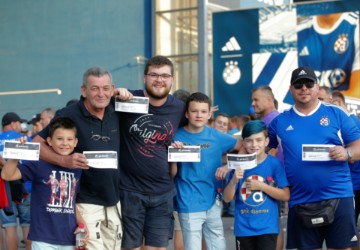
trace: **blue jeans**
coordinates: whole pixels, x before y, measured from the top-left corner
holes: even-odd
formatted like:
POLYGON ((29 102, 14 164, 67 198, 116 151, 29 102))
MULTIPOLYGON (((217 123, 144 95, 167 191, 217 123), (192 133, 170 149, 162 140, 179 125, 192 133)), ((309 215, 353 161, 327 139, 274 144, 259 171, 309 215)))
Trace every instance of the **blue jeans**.
POLYGON ((30 225, 30 206, 31 194, 29 194, 20 204, 16 204, 13 200, 8 202, 12 202, 13 209, 15 214, 8 216, 5 214, 3 210, 0 210, 0 218, 2 222, 2 226, 3 228, 8 227, 16 227, 18 223, 17 222, 17 215, 19 218, 19 222, 20 226, 24 227, 30 225))
POLYGON ((185 213, 179 213, 179 218, 183 234, 184 244, 184 248, 187 250, 197 250, 201 249, 202 241, 202 233, 203 231, 206 244, 207 250, 225 250, 226 246, 222 221, 221 216, 222 209, 222 205, 218 205, 215 203, 209 210, 197 212, 185 213))

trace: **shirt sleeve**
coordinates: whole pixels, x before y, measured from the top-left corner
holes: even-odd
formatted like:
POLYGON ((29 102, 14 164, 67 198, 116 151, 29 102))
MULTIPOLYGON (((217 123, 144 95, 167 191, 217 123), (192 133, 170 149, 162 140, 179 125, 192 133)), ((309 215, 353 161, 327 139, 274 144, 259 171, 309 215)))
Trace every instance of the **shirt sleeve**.
POLYGON ((274 158, 273 165, 274 163, 275 175, 275 179, 279 188, 283 188, 289 186, 288 180, 287 180, 286 176, 285 169, 281 163, 277 158, 274 158))
POLYGON ((35 174, 37 171, 38 161, 25 161, 18 165, 18 167, 21 173, 23 181, 30 181, 34 180, 35 176, 35 174))
POLYGON ((271 148, 276 148, 278 146, 278 142, 276 132, 276 128, 278 120, 278 115, 277 117, 273 119, 271 123, 270 123, 268 127, 269 145, 267 145, 271 148))

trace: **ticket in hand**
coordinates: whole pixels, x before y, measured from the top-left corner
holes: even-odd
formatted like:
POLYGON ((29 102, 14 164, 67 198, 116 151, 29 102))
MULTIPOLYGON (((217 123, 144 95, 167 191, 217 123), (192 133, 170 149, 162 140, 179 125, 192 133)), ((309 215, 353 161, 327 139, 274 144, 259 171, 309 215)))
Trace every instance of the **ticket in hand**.
POLYGON ((116 98, 115 103, 115 111, 121 112, 138 113, 148 114, 149 104, 149 98, 147 97, 140 97, 134 96, 132 99, 124 101, 119 99, 120 98, 116 98))
POLYGON ((88 166, 95 168, 104 169, 110 168, 111 169, 117 169, 118 165, 117 151, 83 151, 83 153, 88 161, 88 166))
POLYGON ((257 157, 256 153, 252 153, 254 154, 227 154, 227 158, 228 166, 230 169, 236 169, 240 167, 245 170, 247 169, 251 169, 257 166, 257 157))
POLYGON ((185 146, 182 148, 176 148, 172 146, 169 146, 168 151, 168 162, 200 162, 201 157, 200 152, 201 152, 200 147, 201 146, 185 146))
POLYGON ((335 146, 336 145, 328 144, 303 144, 302 147, 302 160, 305 161, 330 161, 331 159, 329 156, 330 147, 331 148, 335 146))
POLYGON ((5 141, 4 143, 3 158, 7 159, 11 159, 28 160, 37 161, 39 160, 40 152, 40 143, 27 142, 25 143, 24 144, 18 141, 5 141))

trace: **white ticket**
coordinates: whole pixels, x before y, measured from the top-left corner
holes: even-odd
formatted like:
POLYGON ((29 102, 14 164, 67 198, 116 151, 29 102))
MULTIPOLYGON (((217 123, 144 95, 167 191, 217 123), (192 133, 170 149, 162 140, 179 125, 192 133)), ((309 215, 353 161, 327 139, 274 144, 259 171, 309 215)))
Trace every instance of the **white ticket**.
POLYGON ((331 159, 329 156, 329 152, 330 148, 334 147, 336 145, 322 144, 303 144, 302 147, 302 160, 305 161, 330 161, 331 159))
POLYGON ((126 101, 119 100, 121 99, 116 98, 115 105, 115 110, 120 112, 139 113, 147 114, 148 113, 149 105, 149 98, 147 97, 139 97, 135 96, 131 99, 126 101))
POLYGON ((256 153, 252 153, 254 154, 227 154, 227 158, 228 166, 230 169, 236 169, 240 167, 245 170, 247 169, 251 169, 257 166, 257 157, 256 153))
POLYGON ((168 151, 168 162, 200 162, 201 156, 200 158, 200 153, 201 151, 200 146, 184 146, 184 148, 176 148, 172 146, 169 146, 168 151))
POLYGON ((5 141, 4 143, 3 158, 8 159, 15 159, 28 160, 37 161, 39 160, 40 150, 40 143, 37 143, 27 142, 23 144, 18 141, 5 141))
POLYGON ((115 151, 83 151, 83 153, 88 161, 88 166, 95 168, 108 169, 106 168, 117 169, 118 167, 118 163, 117 152, 115 151))

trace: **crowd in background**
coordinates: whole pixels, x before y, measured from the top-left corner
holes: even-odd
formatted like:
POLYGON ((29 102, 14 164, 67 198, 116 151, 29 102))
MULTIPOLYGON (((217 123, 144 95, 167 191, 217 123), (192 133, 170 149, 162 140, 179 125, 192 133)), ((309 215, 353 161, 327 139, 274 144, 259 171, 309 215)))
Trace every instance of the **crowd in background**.
MULTIPOLYGON (((128 90, 124 88, 115 88, 109 71, 100 67, 90 68, 84 73, 80 100, 70 100, 63 109, 46 108, 27 121, 11 111, 3 116, 0 140, 18 139, 26 135, 30 140, 41 144, 40 160, 60 168, 48 168, 60 175, 58 183, 49 180, 51 196, 50 204, 65 207, 63 197, 69 198, 70 194, 61 186, 61 178, 69 178, 64 187, 80 188, 73 213, 75 228, 64 228, 73 234, 80 221, 87 225, 87 249, 162 249, 166 249, 169 239, 173 237, 173 224, 175 219, 174 249, 226 249, 220 216, 230 216, 235 218, 234 231, 237 249, 283 249, 285 241, 279 217, 289 212, 288 248, 317 248, 325 240, 329 247, 345 249, 357 246, 357 239, 354 231, 360 211, 360 176, 359 163, 360 125, 359 118, 347 110, 342 93, 317 84, 317 80, 313 71, 305 66, 293 71, 290 89, 296 104, 289 110, 278 112, 277 102, 269 85, 253 89, 251 107, 248 114, 228 115, 221 112, 221 107, 212 106, 210 99, 204 93, 189 93, 183 89, 170 94, 174 79, 174 66, 167 57, 157 56, 147 62, 144 74, 144 90, 128 90), (321 200, 339 199, 337 206, 351 215, 340 224, 341 215, 336 213, 334 222, 316 229, 300 226, 300 219, 295 214, 296 205, 321 200), (71 151, 61 155, 52 144, 55 129, 50 122, 62 117, 71 118, 76 128, 76 141, 71 151), (331 160, 316 167, 298 157, 300 142, 335 145, 329 152, 331 160), (179 163, 169 167, 167 149, 171 143, 179 147, 186 145, 201 145, 202 154, 200 163, 179 163), (89 168, 83 151, 117 151, 118 165, 116 169, 105 168, 101 169, 89 168), (232 170, 227 169, 226 153, 248 154, 257 153, 258 165, 257 172, 232 170), (115 112, 115 101, 114 96, 125 102, 136 97, 149 97, 149 114, 115 112), (305 175, 294 168, 292 161, 299 162, 299 166, 314 167, 312 175, 329 178, 329 182, 317 183, 318 194, 312 194, 300 184, 305 175), (255 195, 260 195, 259 205, 264 206, 264 196, 273 201, 261 210, 252 210, 256 204, 248 204, 245 190, 255 200, 255 195), (264 213, 261 218, 269 220, 271 225, 264 227, 253 223, 256 213, 264 213), (82 169, 81 177, 70 185, 72 170, 82 169), (329 173, 323 170, 328 166, 345 167, 336 173, 329 173), (329 132, 314 131, 314 125, 334 129, 329 132), (277 184, 263 178, 268 176, 275 178, 277 184), (33 127, 28 131, 24 126, 25 122, 33 127), (355 211, 350 209, 355 196, 355 211), (333 227, 340 228, 344 231, 340 234, 333 227), (248 232, 243 230, 245 224, 249 226, 248 232), (353 184, 344 184, 350 178, 353 184), (296 130, 290 135, 283 132, 296 130), (258 237, 254 243, 252 237, 258 237)), ((50 244, 73 247, 72 239, 50 239, 48 234, 41 235, 39 226, 33 226, 39 231, 31 233, 31 223, 30 204, 32 184, 25 168, 27 163, 20 163, 20 177, 27 182, 0 182, 0 195, 9 199, 2 204, 1 217, 2 226, 5 230, 6 250, 18 249, 19 243, 17 233, 18 215, 26 249, 36 248, 43 241, 50 244), (33 242, 28 241, 29 230, 33 242)), ((1 158, 1 165, 9 169, 5 160, 1 158)), ((309 187, 315 184, 306 182, 309 187)))

